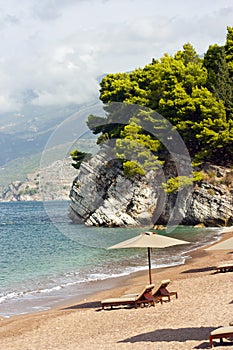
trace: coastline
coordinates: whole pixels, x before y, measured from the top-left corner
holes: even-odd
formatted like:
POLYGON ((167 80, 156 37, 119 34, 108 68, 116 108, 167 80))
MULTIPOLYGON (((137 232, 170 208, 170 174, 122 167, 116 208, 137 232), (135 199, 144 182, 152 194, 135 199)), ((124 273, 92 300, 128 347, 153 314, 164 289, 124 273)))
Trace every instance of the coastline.
MULTIPOLYGON (((101 311, 100 301, 109 297, 116 297, 126 293, 133 293, 141 290, 148 280, 148 271, 135 272, 128 276, 114 278, 90 284, 89 294, 84 297, 72 298, 69 302, 61 303, 52 309, 24 315, 14 316, 8 319, 1 319, 0 338, 0 349, 16 350, 27 349, 33 350, 62 349, 75 350, 79 348, 88 349, 102 348, 107 349, 113 348, 128 349, 133 345, 135 349, 147 348, 152 350, 157 344, 157 349, 190 349, 205 342, 208 349, 208 335, 211 330, 223 325, 227 326, 233 319, 233 299, 232 292, 233 272, 215 274, 215 268, 219 263, 232 259, 228 251, 206 251, 204 247, 190 252, 190 258, 186 260, 185 264, 153 270, 153 282, 155 283, 163 279, 171 279, 169 290, 177 290, 179 298, 155 307, 134 309, 120 308, 109 311, 101 311), (162 332, 167 333, 167 340, 162 332), (187 335, 180 336, 180 332, 187 335), (113 327, 109 330, 110 323, 113 327), (199 331, 199 336, 194 334, 199 331)), ((232 236, 233 228, 227 228, 222 231, 221 241, 232 236)), ((230 345, 223 348, 230 349, 230 345)))
MULTIPOLYGON (((55 309, 58 307, 65 307, 77 303, 83 300, 96 299, 96 295, 104 296, 106 293, 107 297, 113 293, 117 296, 123 294, 138 291, 138 287, 148 283, 148 269, 142 270, 129 273, 131 274, 115 277, 111 277, 103 280, 91 281, 86 284, 89 288, 87 286, 87 297, 85 298, 81 295, 64 302, 60 301, 55 309)), ((220 258, 221 262, 229 259, 225 251, 214 251, 210 253, 207 253, 206 248, 218 242, 223 241, 231 237, 233 233, 233 227, 225 228, 219 233, 219 240, 208 245, 190 250, 188 259, 187 257, 183 264, 161 267, 152 269, 153 283, 162 279, 180 279, 184 277, 180 275, 184 269, 185 270, 187 266, 195 264, 195 266, 201 264, 201 260, 198 259, 207 258, 207 254, 212 256, 210 269, 213 264, 218 265, 220 258)))
MULTIPOLYGON (((68 241, 64 235, 64 230, 58 237, 53 225, 44 225, 44 216, 40 214, 40 221, 47 233, 42 240, 38 240, 37 229, 37 221, 31 226, 31 218, 30 211, 26 206, 25 210, 28 219, 27 234, 22 242, 22 246, 27 246, 29 238, 32 248, 29 244, 28 259, 25 259, 23 254, 21 264, 17 267, 17 251, 20 255, 20 246, 15 244, 18 238, 14 225, 7 225, 2 243, 2 255, 10 256, 13 263, 9 264, 8 269, 1 268, 2 287, 0 301, 0 317, 6 318, 50 309, 75 299, 81 300, 83 295, 96 293, 109 287, 110 283, 113 289, 117 285, 118 277, 120 278, 120 284, 122 284, 121 278, 130 274, 137 271, 148 271, 148 266, 146 249, 134 250, 114 251, 109 253, 105 247, 125 238, 125 230, 118 229, 110 230, 94 229, 94 241, 98 238, 98 244, 94 244, 94 252, 92 248, 93 230, 82 226, 76 226, 65 225, 62 229, 69 230, 80 238, 77 243, 73 244, 68 235, 68 241), (8 250, 11 246, 5 237, 11 237, 14 248, 13 253, 8 250), (49 252, 52 246, 53 251, 49 252)), ((218 240, 222 228, 195 228, 187 226, 179 226, 174 233, 178 233, 177 238, 190 241, 189 245, 172 247, 167 249, 153 250, 151 255, 152 267, 157 270, 162 267, 176 266, 185 262, 193 250, 218 240)), ((129 236, 137 234, 139 230, 133 231, 129 228, 129 236)), ((56 210, 63 215, 63 207, 59 205, 56 210)), ((20 213, 23 208, 18 208, 20 213)))

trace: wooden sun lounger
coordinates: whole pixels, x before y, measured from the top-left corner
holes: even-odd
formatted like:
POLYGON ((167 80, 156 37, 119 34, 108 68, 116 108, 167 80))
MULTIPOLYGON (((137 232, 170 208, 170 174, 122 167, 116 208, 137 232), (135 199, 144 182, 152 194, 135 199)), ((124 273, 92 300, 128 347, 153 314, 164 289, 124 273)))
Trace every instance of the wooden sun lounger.
POLYGON ((151 305, 151 304, 155 305, 155 299, 151 293, 152 289, 154 288, 154 284, 150 284, 152 285, 147 285, 139 294, 125 295, 122 296, 118 298, 111 298, 101 301, 102 307, 102 309, 109 306, 112 308, 113 306, 126 305, 134 305, 135 309, 139 305, 144 304, 151 305))
POLYGON ((162 280, 159 285, 155 289, 153 293, 152 293, 154 297, 159 296, 163 298, 164 297, 166 297, 168 301, 170 301, 172 296, 174 295, 176 298, 177 300, 178 296, 178 293, 175 291, 169 291, 168 292, 167 287, 170 282, 170 280, 168 279, 166 280, 162 280))
POLYGON ((220 339, 220 344, 223 344, 223 338, 229 338, 233 337, 233 326, 229 326, 227 327, 221 327, 212 331, 210 334, 209 339, 210 344, 210 348, 212 348, 213 344, 213 339, 220 339))
MULTIPOLYGON (((155 299, 155 302, 158 301, 162 303, 163 303, 163 298, 167 298, 168 301, 170 301, 172 296, 174 295, 176 298, 177 300, 178 296, 178 293, 175 291, 168 291, 167 288, 168 284, 171 282, 168 278, 167 280, 163 280, 153 289, 152 294, 155 299)), ((128 295, 124 295, 124 297, 131 296, 136 296, 139 294, 126 294, 128 295)))
POLYGON ((233 269, 233 261, 229 262, 226 262, 221 264, 217 266, 217 272, 223 272, 232 271, 233 269))

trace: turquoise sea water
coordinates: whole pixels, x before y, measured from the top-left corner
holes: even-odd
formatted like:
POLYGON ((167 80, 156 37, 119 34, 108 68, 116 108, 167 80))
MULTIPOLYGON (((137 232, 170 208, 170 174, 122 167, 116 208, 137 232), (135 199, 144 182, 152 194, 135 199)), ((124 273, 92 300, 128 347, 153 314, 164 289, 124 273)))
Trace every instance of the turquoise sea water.
MULTIPOLYGON (((145 249, 133 249, 107 250, 108 247, 125 239, 129 238, 142 231, 142 229, 122 228, 95 228, 72 224, 67 215, 69 202, 63 201, 57 202, 24 202, 0 203, 0 315, 4 317, 40 310, 46 309, 54 305, 57 301, 65 300, 84 293, 93 281, 105 280, 111 277, 126 275, 132 272, 147 269, 147 254, 145 249)), ((152 249, 152 268, 182 264, 189 255, 190 251, 198 247, 203 246, 219 238, 219 229, 215 228, 204 229, 179 226, 168 235, 189 241, 190 245, 172 247, 164 249, 152 249)), ((167 234, 165 230, 160 234, 167 234)))

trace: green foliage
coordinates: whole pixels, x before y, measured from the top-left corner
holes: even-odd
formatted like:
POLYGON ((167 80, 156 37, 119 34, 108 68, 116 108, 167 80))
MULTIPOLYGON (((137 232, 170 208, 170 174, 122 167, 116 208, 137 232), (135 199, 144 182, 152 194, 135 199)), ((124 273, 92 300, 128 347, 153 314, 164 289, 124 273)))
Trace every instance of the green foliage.
POLYGON ((120 134, 120 138, 116 140, 115 150, 117 158, 122 160, 124 173, 127 176, 135 174, 136 175, 145 175, 145 173, 151 170, 156 170, 161 166, 162 162, 158 158, 156 154, 160 145, 160 141, 153 139, 151 135, 147 135, 141 126, 137 125, 136 123, 132 122, 132 124, 126 125, 120 134))
MULTIPOLYGON (((108 142, 115 146, 116 157, 121 160, 126 176, 142 175, 161 166, 166 156, 165 144, 168 138, 172 139, 172 130, 169 123, 179 132, 195 162, 209 161, 220 165, 227 159, 232 159, 233 141, 233 27, 227 27, 226 42, 224 46, 210 45, 203 58, 199 57, 193 46, 189 43, 184 44, 182 49, 172 55, 165 54, 159 59, 154 59, 143 68, 138 68, 131 72, 125 73, 108 74, 100 83, 100 98, 105 105, 106 118, 89 115, 87 124, 94 134, 99 134, 97 143, 108 142), (123 102, 122 106, 115 106, 113 102, 123 102), (135 108, 136 103, 140 108, 135 108), (155 111, 161 114, 162 118, 155 111)), ((198 177, 195 173, 193 177, 179 177, 169 180, 165 186, 166 190, 172 192, 198 181, 198 177)), ((78 168, 87 154, 78 151, 71 156, 78 168)))
POLYGON ((93 134, 99 134, 97 133, 108 131, 106 123, 106 120, 107 119, 92 115, 89 115, 88 118, 87 122, 87 126, 88 126, 91 131, 92 129, 93 134))
POLYGON ((133 142, 139 143, 142 147, 154 152, 158 151, 159 146, 160 144, 158 140, 154 139, 153 139, 151 135, 147 135, 141 126, 140 126, 135 123, 131 123, 131 124, 125 126, 123 130, 122 130, 120 134, 121 138, 125 140, 129 140, 133 142))
MULTIPOLYGON (((110 74, 103 78, 100 84, 101 89, 100 90, 100 98, 104 103, 108 103, 109 101, 120 102, 125 101, 123 102, 135 103, 143 105, 147 102, 145 91, 141 89, 137 79, 129 73, 130 74, 124 73, 119 73, 115 74, 110 74)), ((137 76, 139 76, 140 71, 137 71, 137 76)))
MULTIPOLYGON (((157 111, 173 124, 185 142, 190 154, 197 161, 206 160, 218 163, 223 163, 222 152, 229 152, 232 148, 232 136, 231 138, 233 111, 233 89, 231 65, 233 61, 233 28, 227 27, 226 45, 222 47, 215 44, 210 46, 203 59, 199 57, 192 45, 188 43, 183 45, 183 49, 172 55, 165 54, 161 59, 155 59, 144 67, 128 73, 111 74, 104 78, 101 84, 101 92, 100 97, 104 103, 119 102, 133 103, 136 101, 142 105, 157 111)), ((136 141, 150 149, 149 129, 153 135, 161 136, 165 130, 165 125, 159 124, 152 115, 146 115, 145 111, 135 117, 129 116, 127 122, 143 126, 145 137, 143 142, 141 132, 137 133, 136 141)), ((102 135, 100 141, 115 138, 130 139, 129 135, 124 134, 127 129, 123 124, 118 125, 109 123, 111 116, 111 112, 107 127, 102 127, 102 135)), ((162 145, 156 144, 157 152, 161 153, 162 145)), ((126 143, 120 142, 117 146, 126 147, 126 143)), ((126 156, 125 152, 118 152, 119 156, 126 156)), ((155 141, 155 137, 151 138, 155 141)))
POLYGON ((226 54, 226 60, 228 64, 229 72, 230 70, 230 77, 233 78, 233 27, 229 27, 228 25, 227 30, 227 32, 225 48, 226 54))
POLYGON ((125 161, 123 165, 123 169, 124 173, 127 178, 131 178, 137 176, 137 175, 142 176, 144 176, 146 172, 145 171, 140 164, 136 161, 125 161))
POLYGON ((187 43, 183 45, 183 51, 179 51, 175 54, 175 58, 179 60, 182 59, 185 65, 189 64, 190 63, 199 63, 201 60, 193 47, 190 43, 187 43))
POLYGON ((232 158, 233 146, 233 120, 227 121, 223 119, 213 119, 209 118, 204 120, 199 124, 194 125, 192 129, 196 129, 196 136, 202 146, 201 151, 194 156, 195 160, 216 160, 222 160, 222 163, 226 162, 230 162, 232 158))
POLYGON ((213 92, 214 96, 219 100, 222 100, 225 106, 227 119, 232 118, 233 116, 233 93, 232 78, 230 75, 230 69, 228 63, 227 65, 226 52, 225 47, 219 47, 217 44, 210 46, 204 58, 204 66, 208 69, 208 73, 207 86, 209 90, 213 92))
POLYGON ((34 195, 34 194, 38 193, 38 189, 36 188, 31 188, 28 186, 27 185, 24 191, 24 193, 22 190, 20 194, 30 195, 34 195))
POLYGON ((71 158, 72 156, 73 161, 72 166, 78 170, 81 165, 81 164, 84 160, 88 161, 86 160, 90 159, 91 155, 90 153, 81 152, 76 149, 71 152, 70 153, 71 158))
POLYGON ((185 188, 185 187, 193 185, 196 182, 200 182, 203 178, 203 176, 201 172, 193 172, 193 177, 183 176, 179 176, 172 178, 171 178, 166 182, 168 183, 163 183, 162 186, 163 187, 165 192, 168 193, 172 193, 177 192, 185 188))

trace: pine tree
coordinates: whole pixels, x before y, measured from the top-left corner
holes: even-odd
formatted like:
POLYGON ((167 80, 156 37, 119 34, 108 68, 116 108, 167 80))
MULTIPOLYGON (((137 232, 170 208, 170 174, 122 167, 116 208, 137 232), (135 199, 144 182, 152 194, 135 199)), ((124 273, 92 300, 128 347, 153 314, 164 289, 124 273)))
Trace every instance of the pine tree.
POLYGON ((218 100, 222 100, 224 104, 226 110, 226 114, 227 120, 233 117, 233 87, 232 78, 230 77, 229 66, 226 59, 225 47, 221 47, 217 45, 212 45, 214 46, 210 46, 204 58, 204 64, 208 71, 207 87, 212 91, 214 95, 218 100))
POLYGON ((228 25, 227 30, 227 32, 225 48, 226 54, 226 60, 229 68, 230 76, 232 79, 233 77, 233 27, 229 27, 228 25))

